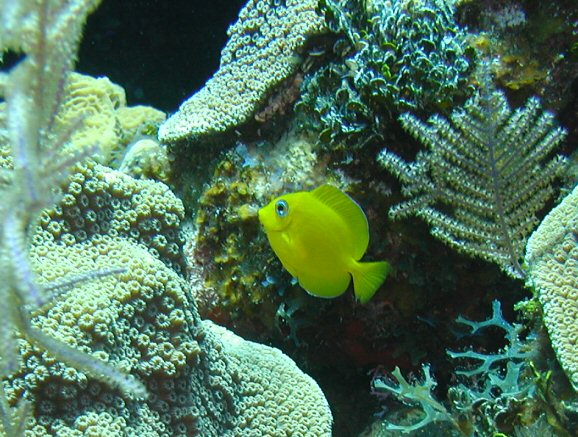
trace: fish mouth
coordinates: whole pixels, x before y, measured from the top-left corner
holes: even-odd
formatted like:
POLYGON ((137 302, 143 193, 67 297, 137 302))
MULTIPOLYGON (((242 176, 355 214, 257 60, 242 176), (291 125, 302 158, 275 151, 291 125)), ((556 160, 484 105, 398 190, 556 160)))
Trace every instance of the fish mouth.
POLYGON ((258 218, 260 223, 264 226, 265 226, 265 222, 263 208, 262 208, 258 210, 258 218))
POLYGON ((259 209, 258 214, 259 221, 266 231, 268 232, 273 230, 273 223, 269 220, 268 220, 264 210, 266 208, 263 208, 259 209))

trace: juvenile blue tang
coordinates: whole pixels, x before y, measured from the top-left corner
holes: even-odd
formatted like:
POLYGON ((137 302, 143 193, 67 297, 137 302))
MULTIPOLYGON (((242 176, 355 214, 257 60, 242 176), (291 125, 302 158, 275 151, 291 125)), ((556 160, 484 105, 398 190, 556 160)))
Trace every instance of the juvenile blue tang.
POLYGON ((311 191, 291 193, 278 197, 259 210, 259 219, 264 228, 271 246, 283 265, 307 292, 315 296, 327 298, 337 297, 346 291, 352 276, 355 296, 362 303, 368 302, 382 284, 391 269, 387 262, 359 262, 369 245, 369 232, 367 219, 360 206, 347 195, 335 187, 328 185, 323 185, 311 191))

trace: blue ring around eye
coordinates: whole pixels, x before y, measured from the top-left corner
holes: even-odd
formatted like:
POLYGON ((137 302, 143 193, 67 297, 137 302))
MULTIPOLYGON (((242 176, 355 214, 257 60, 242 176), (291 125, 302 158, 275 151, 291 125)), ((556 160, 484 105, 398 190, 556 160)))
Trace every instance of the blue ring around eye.
POLYGON ((282 218, 286 217, 289 211, 289 207, 286 201, 284 200, 280 200, 276 202, 275 206, 275 210, 277 215, 282 218))

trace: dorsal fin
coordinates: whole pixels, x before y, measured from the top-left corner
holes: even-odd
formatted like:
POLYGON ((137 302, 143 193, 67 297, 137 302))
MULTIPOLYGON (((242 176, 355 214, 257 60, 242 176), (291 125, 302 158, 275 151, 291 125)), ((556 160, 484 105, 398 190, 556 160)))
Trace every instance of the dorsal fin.
POLYGON ((314 197, 329 207, 339 215, 345 222, 352 233, 354 246, 352 255, 355 260, 359 260, 363 255, 367 249, 369 242, 369 232, 367 219, 361 207, 350 197, 335 187, 330 185, 323 185, 310 192, 314 197))

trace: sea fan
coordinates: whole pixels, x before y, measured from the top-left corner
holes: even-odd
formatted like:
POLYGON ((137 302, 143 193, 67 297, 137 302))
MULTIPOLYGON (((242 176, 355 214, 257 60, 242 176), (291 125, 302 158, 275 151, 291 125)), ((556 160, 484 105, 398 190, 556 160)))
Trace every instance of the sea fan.
POLYGON ((0 194, 2 201, 0 208, 0 321, 0 345, 0 380, 0 435, 22 435, 32 409, 27 397, 22 398, 16 406, 10 405, 3 382, 17 369, 21 360, 19 354, 22 339, 53 357, 101 381, 112 384, 123 392, 137 397, 146 395, 146 390, 139 381, 111 365, 46 334, 32 323, 36 312, 49 306, 56 295, 86 280, 116 273, 117 269, 96 272, 44 286, 39 285, 29 259, 29 243, 30 231, 41 210, 54 204, 61 184, 71 173, 75 165, 95 152, 96 146, 69 150, 65 148, 73 133, 82 123, 82 117, 62 131, 55 130, 55 121, 62 106, 67 76, 73 68, 84 23, 88 14, 96 8, 101 0, 24 0, 16 1, 0 0, 0 61, 3 53, 19 53, 22 59, 13 66, 0 72, 0 99, 5 103, 0 110, 0 134, 10 150, 10 159, 4 158, 0 173, 0 194))
POLYGON ((390 217, 399 218, 414 215, 424 219, 431 227, 431 234, 460 251, 497 263, 505 272, 514 277, 524 277, 524 272, 520 264, 527 238, 539 222, 535 215, 553 194, 552 182, 559 175, 565 160, 560 156, 551 157, 552 152, 564 139, 565 131, 556 125, 553 114, 542 111, 538 98, 530 98, 524 107, 512 112, 503 93, 499 91, 476 93, 463 107, 452 112, 449 120, 437 115, 432 116, 426 124, 407 112, 399 118, 405 129, 429 148, 418 153, 415 162, 408 163, 388 150, 382 151, 378 160, 401 181, 403 195, 408 199, 390 209, 390 217))

